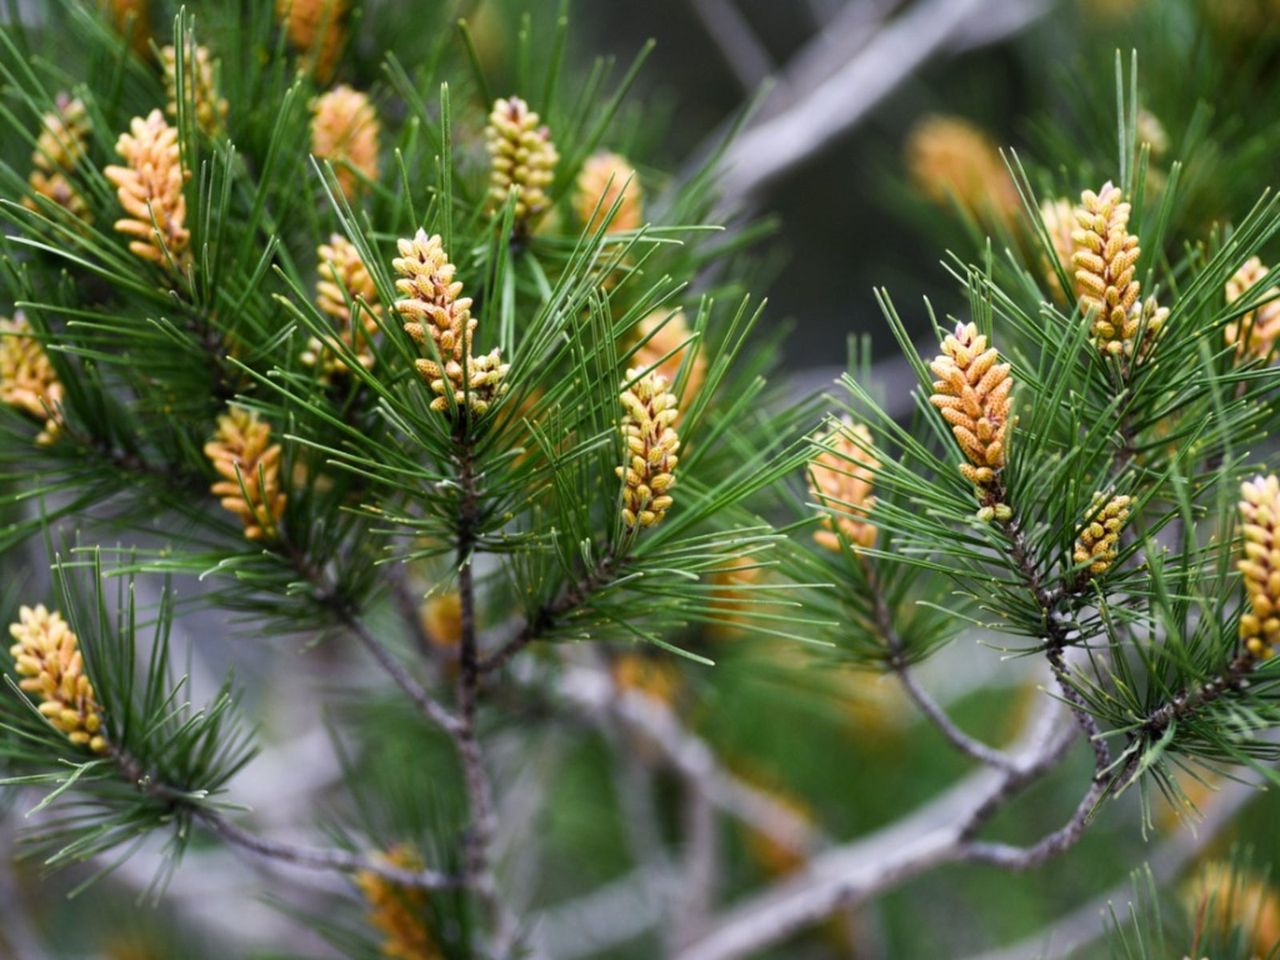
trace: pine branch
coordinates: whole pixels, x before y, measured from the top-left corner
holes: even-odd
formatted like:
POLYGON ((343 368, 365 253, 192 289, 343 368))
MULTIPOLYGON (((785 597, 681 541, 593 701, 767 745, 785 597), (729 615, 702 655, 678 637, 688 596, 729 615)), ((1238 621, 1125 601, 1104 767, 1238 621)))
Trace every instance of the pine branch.
POLYGON ((313 847, 260 837, 231 822, 225 815, 202 802, 202 796, 177 788, 157 778, 135 758, 120 748, 111 747, 110 756, 122 779, 147 796, 198 820, 219 836, 262 857, 310 869, 350 873, 369 872, 409 888, 435 890, 455 888, 461 884, 461 879, 430 870, 413 871, 397 867, 383 860, 338 849, 313 847))
POLYGON ((457 556, 461 613, 461 637, 457 686, 457 706, 460 720, 455 739, 470 805, 471 822, 465 840, 467 882, 487 907, 499 956, 514 932, 514 926, 501 903, 489 857, 496 826, 496 816, 491 785, 485 768, 476 728, 480 669, 478 659, 473 568, 478 497, 473 450, 466 434, 467 415, 460 414, 457 479, 461 494, 458 506, 457 556))
POLYGON ((1096 719, 1091 715, 1078 691, 1074 689, 1063 653, 1069 639, 1059 618, 1057 606, 1065 594, 1059 589, 1051 590, 1045 586, 1031 558, 1024 534, 1016 519, 1007 524, 1011 557, 1027 588, 1040 608, 1046 634, 1046 656, 1060 688, 1083 735, 1089 743, 1095 755, 1095 784, 1105 776, 1111 765, 1110 747, 1102 736, 1096 719))
POLYGON ((799 97, 782 112, 750 128, 733 143, 725 158, 722 191, 728 196, 739 198, 755 193, 825 148, 859 122, 914 69, 972 30, 972 24, 988 15, 992 5, 982 0, 923 0, 882 26, 854 56, 841 55, 839 68, 799 97))
POLYGON ((890 664, 907 694, 950 744, 961 753, 981 763, 999 769, 1013 769, 1014 762, 1007 754, 972 737, 957 727, 945 711, 919 683, 899 651, 891 657, 890 664))
POLYGON ((425 689, 366 627, 350 608, 343 605, 337 609, 336 615, 341 623, 359 639, 361 643, 384 671, 409 698, 424 716, 447 733, 456 738, 462 734, 463 720, 453 714, 431 696, 425 689))
POLYGON ((692 942, 705 923, 714 903, 719 881, 720 840, 715 806, 703 792, 692 791, 683 804, 683 824, 685 839, 683 873, 674 926, 669 933, 669 943, 676 946, 692 942))
MULTIPOLYGON (((1202 807, 1203 819, 1181 826, 1173 836, 1161 843, 1149 859, 1150 870, 1158 883, 1166 883, 1179 876, 1188 863, 1193 862, 1226 831, 1242 808, 1255 797, 1262 782, 1229 781, 1202 807)), ((1087 946, 1102 935, 1111 906, 1126 902, 1132 895, 1132 884, 1125 882, 1063 915, 1044 929, 1014 944, 970 957, 967 960, 1040 960, 1046 943, 1053 943, 1061 954, 1068 955, 1087 946)))
POLYGON ((508 663, 527 646, 539 639, 555 627, 560 619, 583 604, 592 593, 606 585, 614 576, 615 564, 611 554, 606 553, 594 568, 552 602, 541 606, 535 614, 507 641, 492 654, 478 663, 479 673, 489 673, 500 669, 508 663))
POLYGON ((807 854, 824 844, 824 840, 807 820, 768 794, 746 783, 725 770, 708 744, 685 729, 671 710, 660 702, 641 693, 620 689, 605 672, 584 667, 565 668, 555 682, 557 694, 591 715, 608 713, 658 748, 671 766, 697 790, 718 807, 794 852, 807 854))
POLYGON ((1032 845, 1025 847, 996 843, 969 843, 960 856, 965 862, 984 863, 1015 871, 1031 869, 1064 852, 1074 845, 1084 833, 1098 805, 1108 793, 1108 782, 1095 776, 1089 788, 1064 826, 1048 834, 1032 845))
POLYGON ((1258 664, 1258 660, 1250 652, 1245 651, 1234 658, 1221 672, 1193 689, 1184 689, 1163 706, 1152 712, 1141 725, 1141 729, 1148 739, 1157 739, 1171 723, 1194 714, 1201 708, 1211 704, 1229 694, 1240 691, 1246 684, 1248 676, 1258 664))
POLYGON ((414 871, 397 867, 379 858, 361 855, 338 849, 311 847, 260 837, 236 825, 222 815, 200 807, 195 814, 199 820, 213 832, 225 840, 264 858, 308 869, 335 871, 345 873, 371 873, 406 889, 438 890, 455 889, 465 883, 462 879, 430 870, 414 871))
POLYGON ((1067 701, 1073 716, 1083 735, 1094 752, 1095 761, 1094 782, 1104 777, 1111 766, 1112 760, 1109 744, 1103 736, 1097 721, 1089 711, 1082 697, 1073 685, 1070 671, 1064 657, 1063 648, 1059 645, 1049 647, 1046 653, 1063 698, 1067 701))
POLYGON ((282 547, 284 555, 300 576, 310 583, 316 591, 322 605, 330 611, 336 621, 343 626, 357 638, 378 664, 415 705, 422 715, 456 739, 461 735, 462 721, 437 702, 386 647, 372 634, 360 618, 351 598, 344 596, 342 591, 323 571, 319 570, 294 546, 286 544, 282 547))
POLYGON ((774 66, 767 49, 756 35, 751 25, 731 0, 690 0, 691 7, 704 26, 708 36, 716 46, 744 92, 752 95, 773 71, 774 66))

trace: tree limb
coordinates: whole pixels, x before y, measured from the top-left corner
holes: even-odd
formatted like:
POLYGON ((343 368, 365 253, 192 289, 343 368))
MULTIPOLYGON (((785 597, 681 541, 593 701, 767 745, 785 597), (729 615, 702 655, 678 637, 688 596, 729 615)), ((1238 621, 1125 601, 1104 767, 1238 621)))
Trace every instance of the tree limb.
POLYGON ((889 653, 889 662, 907 694, 950 744, 961 753, 979 762, 999 769, 1010 770, 1014 769, 1014 761, 1004 753, 968 735, 958 728, 942 708, 918 682, 912 673, 905 655, 905 645, 894 623, 892 611, 885 599, 877 578, 875 568, 869 562, 864 565, 877 626, 884 640, 889 653))
MULTIPOLYGON (((871 37, 855 55, 846 58, 842 66, 779 114, 751 126, 726 150, 721 190, 738 204, 843 136, 924 62, 967 34, 996 6, 1041 6, 1029 0, 1004 0, 1000 5, 983 0, 923 0, 888 22, 871 37)), ((782 83, 790 85, 785 72, 782 83)))
POLYGON ((460 724, 455 738, 469 802, 471 821, 465 840, 467 884, 488 908, 496 941, 504 943, 511 930, 499 899, 489 853, 496 827, 496 817, 492 790, 482 757, 476 727, 479 691, 479 670, 473 568, 478 497, 472 451, 464 432, 460 439, 458 481, 461 492, 457 541, 457 554, 461 615, 461 636, 457 685, 457 706, 460 724))
POLYGON ((1024 789, 1055 766, 1076 739, 1075 732, 1061 723, 1063 708, 1055 701, 1047 701, 1023 748, 1015 754, 1017 769, 1006 772, 984 767, 915 812, 870 835, 816 855, 801 872, 764 891, 748 897, 713 919, 703 937, 677 954, 675 960, 730 960, 759 951, 847 906, 854 905, 941 864, 963 859, 970 835, 1024 789))
POLYGON ((714 805, 764 833, 790 850, 806 855, 821 843, 821 838, 808 821, 764 792, 752 787, 723 769, 714 753, 706 743, 686 730, 667 706, 638 692, 619 690, 611 678, 602 672, 582 667, 568 667, 557 680, 556 691, 561 697, 589 714, 607 713, 650 741, 661 751, 667 762, 714 805))
POLYGON ((585 602, 588 597, 612 578, 614 571, 614 561, 611 554, 605 554, 596 566, 554 600, 544 605, 492 654, 479 660, 478 671, 483 674, 501 669, 528 645, 539 639, 555 626, 559 619, 585 602))
POLYGON ((705 794, 695 789, 690 791, 683 804, 685 845, 681 882, 674 887, 679 891, 676 912, 668 943, 675 948, 693 941, 703 927, 715 901, 719 877, 719 837, 715 806, 705 794))
POLYGON ((415 889, 436 890, 456 888, 462 883, 459 878, 430 870, 415 871, 397 867, 381 859, 338 849, 313 847, 260 837, 238 826, 219 813, 203 808, 197 808, 194 812, 198 819, 222 839, 262 857, 304 868, 352 873, 369 872, 402 887, 415 889))
POLYGON ((1025 847, 996 843, 969 843, 964 850, 961 858, 967 862, 988 864, 1010 870, 1019 871, 1031 869, 1060 854, 1075 844, 1083 833, 1098 805, 1107 794, 1107 785, 1105 781, 1095 778, 1066 824, 1032 845, 1025 847))
POLYGON ((893 663, 893 669, 905 691, 921 711, 952 746, 961 753, 981 763, 999 769, 1013 770, 1015 762, 1003 751, 993 748, 960 730, 942 708, 919 683, 904 660, 898 657, 893 663))
MULTIPOLYGON (((1110 904, 1123 902, 1132 896, 1132 885, 1126 882, 1069 912, 1043 930, 1012 945, 974 956, 968 960, 1039 960, 1050 945, 1057 954, 1066 955, 1089 945, 1103 933, 1110 904)), ((1232 781, 1224 784, 1212 802, 1205 805, 1204 818, 1193 826, 1182 826, 1175 836, 1161 844, 1149 860, 1149 866, 1158 884, 1170 881, 1231 823, 1244 805, 1256 795, 1258 782, 1232 781)))
POLYGON ((461 733, 462 721, 433 698, 422 685, 418 683, 394 655, 377 640, 360 619, 350 611, 345 611, 340 615, 344 625, 352 632, 388 675, 413 702, 421 713, 435 724, 455 738, 461 733))

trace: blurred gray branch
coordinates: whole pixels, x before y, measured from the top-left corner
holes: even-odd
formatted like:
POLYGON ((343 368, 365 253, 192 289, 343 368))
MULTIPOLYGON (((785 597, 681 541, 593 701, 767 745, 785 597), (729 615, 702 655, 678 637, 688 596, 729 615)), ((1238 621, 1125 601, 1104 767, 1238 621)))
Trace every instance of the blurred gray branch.
POLYGON ((756 35, 750 24, 731 0, 691 0, 692 9, 702 22, 708 34, 719 50, 744 91, 750 95, 774 72, 774 64, 766 48, 756 35))
MULTIPOLYGON (((1052 925, 1034 935, 1008 947, 973 956, 968 960, 1037 960, 1050 956, 1067 956, 1097 940, 1104 933, 1110 905, 1132 901, 1134 889, 1130 883, 1124 883, 1068 913, 1052 925)), ((1182 824, 1175 836, 1163 843, 1147 863, 1157 883, 1163 884, 1173 879, 1232 822, 1243 806, 1256 795, 1263 781, 1232 781, 1225 783, 1211 802, 1205 804, 1202 821, 1194 825, 1182 824)))
POLYGON ((749 955, 782 940, 845 907, 864 900, 943 863, 963 861, 970 831, 978 824, 1059 763, 1078 734, 1065 720, 1060 702, 1047 700, 1016 754, 1016 771, 996 771, 989 767, 972 774, 920 809, 868 836, 815 856, 803 871, 758 894, 748 896, 715 918, 704 936, 677 955, 677 960, 728 960, 749 955))
MULTIPOLYGON (((723 160, 722 194, 737 208, 749 202, 749 198, 845 135, 926 62, 940 55, 967 51, 1004 38, 1024 28, 1050 9, 1053 0, 920 0, 898 13, 895 0, 859 0, 845 4, 834 17, 775 77, 777 84, 756 117, 730 146, 723 160)), ((727 55, 743 59, 755 38, 747 25, 738 22, 732 34, 712 29, 712 34, 727 55), (744 44, 742 32, 752 40, 744 44)), ((725 0, 710 5, 728 7, 739 22, 742 16, 725 0)), ((753 77, 763 69, 756 55, 750 68, 753 77)))
POLYGON ((710 746, 687 730, 665 704, 637 692, 620 690, 604 671, 581 667, 566 667, 558 679, 557 694, 589 715, 613 718, 657 747, 674 770, 712 804, 764 833, 791 850, 808 853, 824 841, 808 821, 768 794, 749 785, 724 769, 710 746))

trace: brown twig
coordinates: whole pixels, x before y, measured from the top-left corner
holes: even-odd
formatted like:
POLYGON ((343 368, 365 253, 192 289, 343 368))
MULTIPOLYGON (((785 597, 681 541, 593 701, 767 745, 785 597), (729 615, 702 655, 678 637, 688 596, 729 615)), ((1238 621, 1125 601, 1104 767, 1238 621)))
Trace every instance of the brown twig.
POLYGON ((1166 704, 1149 715, 1141 728, 1148 737, 1157 737, 1175 720, 1184 718, 1202 707, 1219 699, 1226 694, 1239 690, 1246 683, 1247 677, 1257 665, 1257 659, 1246 650, 1234 658, 1222 672, 1195 689, 1182 691, 1166 704))
POLYGON ((961 857, 967 862, 984 863, 1015 871, 1031 869, 1064 852, 1078 841, 1087 827, 1098 804, 1106 797, 1108 782, 1095 776, 1089 788, 1064 826, 1046 835, 1030 846, 1022 847, 1008 844, 975 842, 967 844, 961 857))
POLYGON ((231 822, 225 815, 202 802, 202 798, 165 782, 124 749, 111 745, 109 755, 121 777, 141 793, 197 820, 223 839, 265 858, 309 869, 328 870, 346 873, 371 872, 406 888, 435 890, 455 888, 461 884, 460 878, 427 869, 416 871, 397 867, 381 859, 339 849, 314 847, 261 837, 231 822))
POLYGON ((941 707, 918 682, 911 670, 905 652, 905 645, 894 624, 892 613, 880 587, 873 566, 867 562, 864 567, 872 600, 876 624, 885 642, 889 655, 888 662, 907 694, 950 744, 961 753, 981 763, 1000 769, 1011 770, 1015 762, 1008 755, 968 735, 955 724, 941 707))
POLYGON ((1007 772, 984 767, 918 810, 868 836, 816 855, 803 871, 744 900, 713 918, 701 938, 675 955, 677 960, 726 960, 753 955, 842 908, 855 905, 942 864, 966 860, 970 833, 1056 765, 1075 741, 1071 729, 1062 727, 1062 705, 1049 700, 1024 745, 1016 754, 1016 769, 1007 772))
POLYGON ((491 655, 479 661, 478 668, 481 674, 499 670, 528 645, 540 638, 548 631, 567 613, 581 605, 591 594, 609 581, 614 574, 614 561, 611 554, 606 554, 595 567, 553 601, 544 605, 505 643, 491 655))
POLYGON ((343 606, 337 614, 344 626, 356 637, 384 671, 411 700, 422 714, 443 730, 456 738, 461 731, 462 721, 432 697, 424 687, 418 682, 389 650, 379 642, 352 610, 343 606))
POLYGON ((236 825, 221 814, 198 807, 194 813, 210 830, 225 840, 264 858, 305 868, 350 873, 372 873, 398 886, 412 889, 439 890, 457 888, 462 882, 460 878, 430 870, 413 871, 397 867, 384 860, 339 849, 311 847, 260 837, 236 825))
POLYGON ((471 820, 465 839, 465 873, 467 884, 484 903, 499 939, 506 937, 508 924, 504 918, 490 861, 490 851, 496 827, 496 817, 492 789, 484 764, 476 727, 479 693, 480 664, 478 658, 473 565, 478 509, 477 481, 472 451, 465 434, 464 417, 458 440, 458 481, 460 492, 457 534, 457 554, 461 616, 461 634, 457 683, 457 708, 460 722, 455 739, 469 801, 471 820))
POLYGON ((356 608, 329 578, 308 559, 298 547, 286 541, 280 545, 282 554, 294 568, 316 591, 318 602, 329 610, 336 621, 356 637, 384 671, 409 698, 424 716, 456 739, 462 723, 432 696, 370 631, 361 619, 356 608))

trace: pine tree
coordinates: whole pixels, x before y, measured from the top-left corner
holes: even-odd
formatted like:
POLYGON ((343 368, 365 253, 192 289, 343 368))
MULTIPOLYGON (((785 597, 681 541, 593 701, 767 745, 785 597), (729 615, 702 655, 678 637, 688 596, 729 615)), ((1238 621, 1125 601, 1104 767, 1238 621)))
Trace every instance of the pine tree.
MULTIPOLYGON (((947 862, 1028 871, 1064 854, 1128 791, 1192 806, 1188 778, 1273 773, 1280 604, 1280 486, 1269 441, 1280 403, 1267 252, 1280 226, 1280 199, 1233 196, 1231 227, 1196 231, 1203 193, 1175 159, 1157 183, 1157 145, 1133 63, 1116 58, 1117 144, 1003 157, 974 128, 936 121, 912 142, 909 178, 1000 241, 947 259, 965 306, 949 317, 924 307, 933 342, 922 350, 886 289, 875 298, 916 379, 909 418, 892 416, 857 355, 835 393, 796 402, 768 381, 785 330, 761 321, 759 227, 716 228, 719 153, 681 177, 651 166, 649 117, 626 99, 648 48, 616 79, 605 62, 571 78, 569 15, 525 17, 506 66, 495 69, 482 22, 394 4, 314 0, 181 7, 56 0, 40 28, 12 20, 0 32, 3 297, 12 308, 0 329, 0 450, 6 461, 4 561, 40 558, 2 593, 12 642, 0 659, 0 761, 11 796, 29 810, 23 841, 44 867, 75 870, 78 910, 163 838, 147 894, 158 901, 213 848, 252 856, 278 869, 283 916, 350 956, 425 958, 552 954, 536 921, 559 891, 585 897, 630 864, 657 863, 673 921, 646 954, 703 960, 751 955, 947 862), (843 764, 829 756, 808 796, 771 776, 766 730, 803 752, 780 717, 850 676, 891 677, 972 772, 940 803, 860 841, 824 824, 843 764), (1046 671, 1015 743, 999 748, 957 724, 917 675, 924 662, 972 627, 1046 671), (335 770, 303 810, 272 818, 273 795, 246 811, 241 794, 270 760, 281 783, 302 774, 302 761, 261 734, 295 711, 326 737, 335 770), (260 650, 277 665, 265 684, 202 683, 171 635, 198 621, 201 647, 260 650), (613 853, 530 886, 543 838, 519 812, 530 799, 564 815, 558 853, 595 830, 613 853), (588 802, 537 761, 564 716, 593 730, 588 802), (1064 820, 1005 839, 992 820, 1050 777, 1064 820), (714 673, 784 680, 776 711, 732 710, 734 687, 709 688, 714 673), (730 894, 709 893, 720 815, 742 827, 730 894), (306 650, 326 676, 299 705, 286 690, 306 650)), ((1201 874, 1175 908, 1200 920, 1167 931, 1152 878, 1130 920, 1112 923, 1117 956, 1246 956, 1265 947, 1231 897, 1261 916, 1270 893, 1243 860, 1201 874), (1168 934, 1171 953, 1150 953, 1150 931, 1168 934)), ((149 944, 192 940, 179 921, 144 925, 149 944)), ((891 724, 892 706, 871 700, 856 725, 891 724)), ((884 792, 877 770, 857 770, 859 794, 884 792)))

